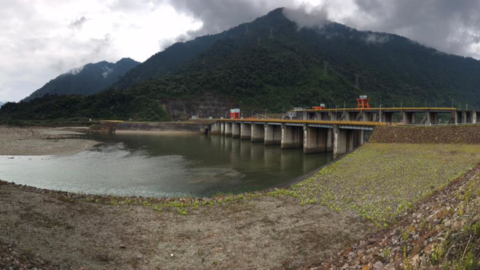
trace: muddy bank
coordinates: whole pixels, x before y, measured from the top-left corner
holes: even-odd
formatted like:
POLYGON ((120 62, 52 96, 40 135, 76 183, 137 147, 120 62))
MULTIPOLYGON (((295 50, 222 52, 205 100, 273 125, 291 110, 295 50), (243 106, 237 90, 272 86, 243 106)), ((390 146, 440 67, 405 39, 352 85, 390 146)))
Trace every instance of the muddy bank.
POLYGON ((145 133, 178 132, 201 133, 205 133, 207 128, 209 128, 209 124, 215 122, 211 120, 206 120, 200 121, 170 122, 154 122, 150 123, 146 122, 127 122, 119 123, 116 127, 116 133, 145 133))
POLYGON ((0 126, 0 155, 67 155, 89 150, 99 143, 91 140, 84 139, 85 134, 80 132, 71 131, 61 128, 31 128, 21 128, 0 126))
POLYGON ((139 205, 85 202, 65 193, 48 192, 44 195, 42 190, 0 182, 0 227, 5 229, 0 230, 0 268, 14 265, 12 261, 45 269, 79 269, 80 267, 106 269, 250 269, 298 268, 305 263, 325 259, 350 243, 357 241, 375 228, 356 215, 332 212, 322 205, 301 205, 294 198, 261 196, 246 200, 241 200, 200 207, 196 210, 189 210, 187 215, 177 213, 176 208, 156 210, 144 202, 139 205))

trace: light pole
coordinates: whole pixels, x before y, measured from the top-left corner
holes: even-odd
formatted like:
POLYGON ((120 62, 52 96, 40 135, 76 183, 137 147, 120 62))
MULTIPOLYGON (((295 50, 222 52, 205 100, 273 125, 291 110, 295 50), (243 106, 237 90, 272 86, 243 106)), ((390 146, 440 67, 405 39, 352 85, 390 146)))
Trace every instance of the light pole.
POLYGON ((268 109, 265 109, 265 114, 264 118, 267 119, 267 113, 268 109))
POLYGON ((382 122, 382 114, 381 110, 382 108, 382 104, 380 104, 379 117, 379 122, 382 122))

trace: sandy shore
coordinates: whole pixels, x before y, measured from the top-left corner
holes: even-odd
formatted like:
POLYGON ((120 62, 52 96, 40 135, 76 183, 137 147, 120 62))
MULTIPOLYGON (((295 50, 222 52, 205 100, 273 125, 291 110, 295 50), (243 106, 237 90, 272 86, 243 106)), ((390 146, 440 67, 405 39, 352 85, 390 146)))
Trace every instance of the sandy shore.
POLYGON ((84 137, 84 133, 71 131, 59 128, 21 128, 0 126, 0 155, 67 155, 89 150, 98 143, 98 142, 81 138, 84 137))
POLYGON ((201 132, 183 131, 177 131, 157 130, 117 130, 116 129, 115 134, 137 134, 141 135, 146 134, 151 135, 149 134, 156 135, 171 135, 190 136, 197 136, 202 134, 201 132))

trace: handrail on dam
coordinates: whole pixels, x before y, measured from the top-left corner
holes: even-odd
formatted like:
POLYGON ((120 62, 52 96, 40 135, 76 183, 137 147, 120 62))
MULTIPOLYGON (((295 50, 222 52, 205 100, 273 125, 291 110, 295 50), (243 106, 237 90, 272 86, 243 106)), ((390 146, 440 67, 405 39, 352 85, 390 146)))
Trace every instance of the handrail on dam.
POLYGON ((104 122, 107 123, 122 123, 126 121, 123 120, 99 120, 100 123, 104 122))
POLYGON ((389 126, 393 124, 385 122, 360 121, 340 121, 318 120, 297 120, 275 119, 218 119, 219 122, 248 122, 265 123, 269 123, 273 122, 278 123, 287 123, 306 124, 310 124, 343 125, 347 125, 368 126, 389 126))
POLYGON ((374 108, 341 108, 319 109, 312 109, 298 110, 296 111, 303 112, 333 112, 354 111, 426 111, 424 112, 431 111, 441 111, 450 112, 457 111, 457 108, 449 107, 376 107, 374 108))

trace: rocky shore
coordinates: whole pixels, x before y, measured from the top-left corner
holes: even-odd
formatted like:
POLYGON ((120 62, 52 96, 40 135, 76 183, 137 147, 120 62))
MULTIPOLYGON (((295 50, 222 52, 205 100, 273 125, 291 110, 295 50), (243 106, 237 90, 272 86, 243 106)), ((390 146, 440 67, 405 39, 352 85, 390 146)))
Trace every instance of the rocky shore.
POLYGON ((336 254, 328 260, 303 268, 307 269, 361 269, 365 270, 374 269, 478 269, 480 263, 480 164, 465 175, 445 188, 437 192, 430 197, 417 203, 413 209, 405 215, 397 218, 399 222, 390 228, 378 231, 341 252, 336 254))
POLYGON ((364 219, 354 214, 333 212, 320 204, 302 205, 294 198, 273 192, 269 195, 261 194, 242 194, 237 197, 227 196, 208 199, 152 199, 132 197, 93 196, 45 190, 0 181, 0 261, 0 269, 30 269, 35 267, 39 269, 260 269, 298 268, 308 262, 324 259, 351 243, 361 239, 376 228, 364 219))

